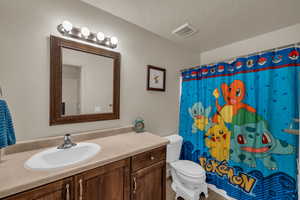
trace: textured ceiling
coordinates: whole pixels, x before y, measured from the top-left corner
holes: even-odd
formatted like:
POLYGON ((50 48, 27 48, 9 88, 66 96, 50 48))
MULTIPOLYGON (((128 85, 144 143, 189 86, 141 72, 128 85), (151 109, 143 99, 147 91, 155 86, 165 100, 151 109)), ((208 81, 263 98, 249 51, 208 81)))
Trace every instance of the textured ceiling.
POLYGON ((196 51, 201 52, 208 50, 261 34, 292 25, 300 22, 300 0, 81 0, 148 30, 163 37, 196 51), (185 22, 189 22, 200 31, 196 34, 188 38, 183 39, 171 34, 173 30, 185 22))

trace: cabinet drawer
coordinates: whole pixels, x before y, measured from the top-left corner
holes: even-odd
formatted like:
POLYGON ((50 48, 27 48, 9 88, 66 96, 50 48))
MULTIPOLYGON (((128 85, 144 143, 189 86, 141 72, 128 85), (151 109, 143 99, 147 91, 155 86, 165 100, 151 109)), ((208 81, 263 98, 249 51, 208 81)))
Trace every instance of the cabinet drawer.
POLYGON ((162 160, 165 160, 166 158, 166 146, 164 146, 147 152, 142 153, 132 157, 132 171, 136 171, 143 168, 147 167, 162 160))
POLYGON ((46 185, 35 188, 15 195, 2 199, 3 200, 70 200, 74 199, 74 193, 73 195, 74 185, 73 178, 71 177, 72 178, 68 178, 54 182, 55 183, 50 183, 46 185))

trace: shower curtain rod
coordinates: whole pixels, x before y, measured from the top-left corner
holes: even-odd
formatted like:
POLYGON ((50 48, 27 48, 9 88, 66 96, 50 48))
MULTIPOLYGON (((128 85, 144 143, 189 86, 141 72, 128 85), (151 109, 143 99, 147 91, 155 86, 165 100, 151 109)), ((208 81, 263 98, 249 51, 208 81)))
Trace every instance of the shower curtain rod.
POLYGON ((180 72, 188 71, 189 70, 202 68, 200 67, 203 66, 207 65, 207 66, 216 64, 222 62, 226 62, 234 60, 238 58, 248 57, 264 53, 268 52, 275 51, 283 49, 294 46, 300 46, 300 42, 296 42, 298 43, 294 43, 278 47, 265 50, 252 53, 244 55, 232 57, 227 59, 216 62, 214 62, 206 64, 201 64, 201 65, 196 67, 192 67, 180 70, 180 72))

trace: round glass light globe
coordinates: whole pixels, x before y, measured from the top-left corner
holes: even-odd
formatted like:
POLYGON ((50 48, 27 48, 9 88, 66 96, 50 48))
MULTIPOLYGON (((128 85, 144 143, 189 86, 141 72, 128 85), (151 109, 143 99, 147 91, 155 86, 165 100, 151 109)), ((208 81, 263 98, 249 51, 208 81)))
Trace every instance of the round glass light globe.
POLYGON ((83 27, 82 29, 81 27, 81 33, 84 37, 88 37, 90 34, 90 32, 88 28, 87 27, 83 27))
POLYGON ((73 26, 69 21, 65 20, 64 22, 63 20, 62 26, 64 30, 68 32, 72 30, 73 26))
POLYGON ((103 41, 105 38, 105 37, 104 33, 100 32, 97 33, 97 38, 99 41, 103 41))
POLYGON ((112 44, 115 45, 118 43, 118 38, 116 37, 111 37, 110 39, 112 44))

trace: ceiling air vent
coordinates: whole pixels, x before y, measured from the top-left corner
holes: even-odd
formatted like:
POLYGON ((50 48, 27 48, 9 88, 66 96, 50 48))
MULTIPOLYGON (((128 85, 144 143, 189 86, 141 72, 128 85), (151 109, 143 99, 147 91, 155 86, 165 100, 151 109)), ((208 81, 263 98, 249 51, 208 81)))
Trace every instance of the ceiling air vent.
POLYGON ((182 25, 175 29, 175 30, 171 33, 180 37, 188 37, 196 33, 198 31, 195 28, 188 23, 186 23, 182 25))

